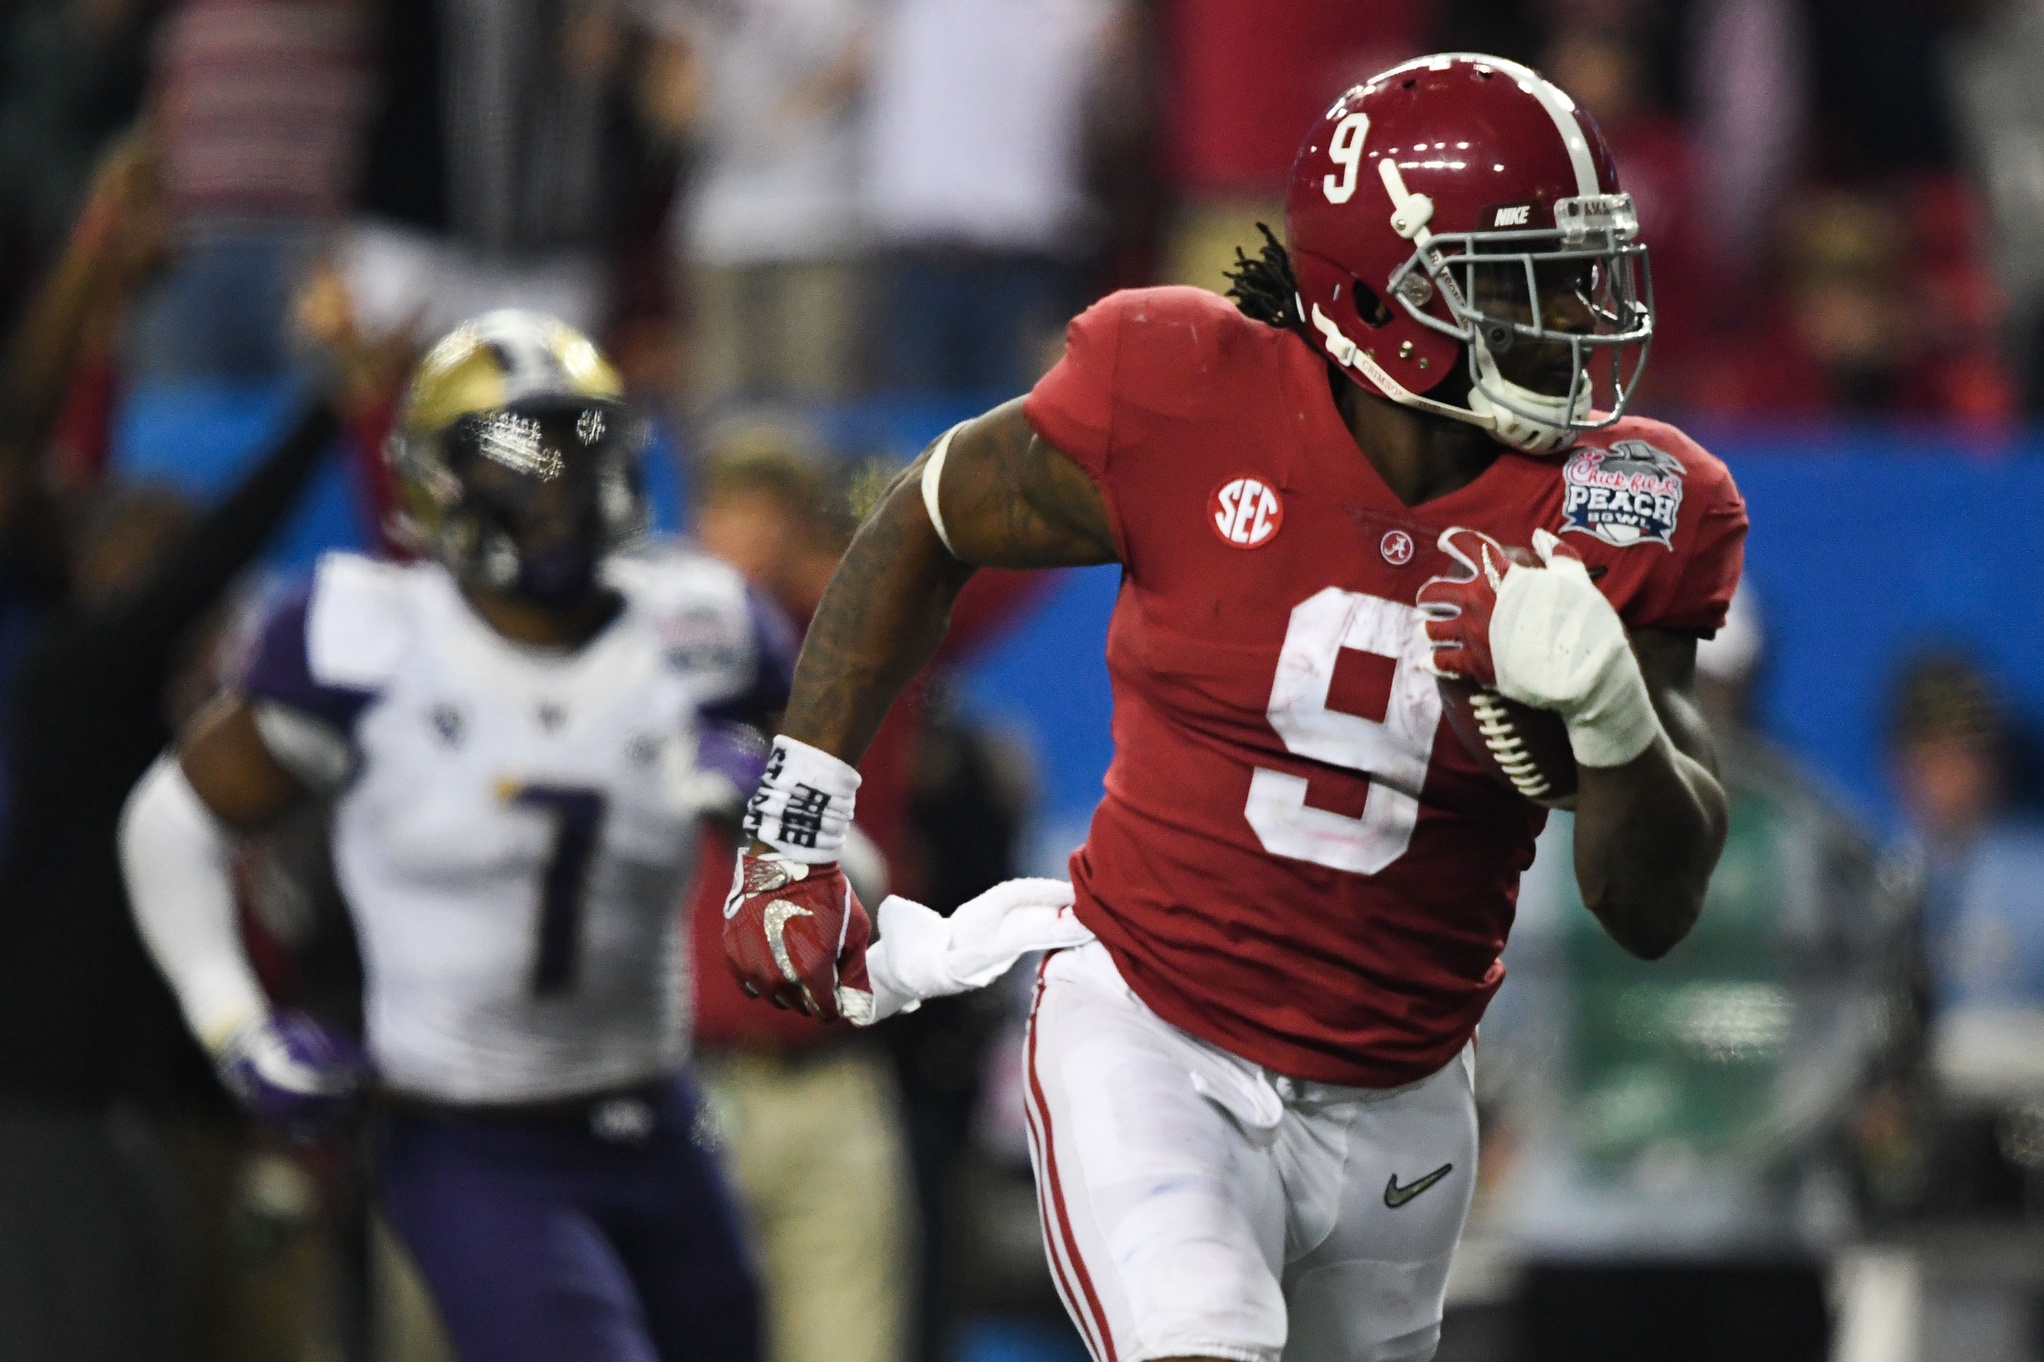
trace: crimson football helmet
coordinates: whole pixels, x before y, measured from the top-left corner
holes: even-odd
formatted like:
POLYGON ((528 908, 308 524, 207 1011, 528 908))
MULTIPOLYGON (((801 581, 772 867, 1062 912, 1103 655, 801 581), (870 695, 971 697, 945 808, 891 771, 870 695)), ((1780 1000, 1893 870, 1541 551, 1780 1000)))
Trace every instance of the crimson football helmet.
POLYGON ((1582 431, 1608 425, 1621 417, 1646 357, 1653 327, 1650 281, 1631 197, 1620 190, 1612 156, 1595 122, 1560 89, 1526 66, 1491 56, 1457 53, 1418 58, 1384 72, 1340 96, 1308 134, 1295 161, 1285 216, 1302 317, 1348 377, 1394 401, 1482 426, 1508 445, 1537 454, 1563 450, 1582 431), (1469 376, 1466 404, 1429 395, 1454 373, 1459 359, 1469 376))

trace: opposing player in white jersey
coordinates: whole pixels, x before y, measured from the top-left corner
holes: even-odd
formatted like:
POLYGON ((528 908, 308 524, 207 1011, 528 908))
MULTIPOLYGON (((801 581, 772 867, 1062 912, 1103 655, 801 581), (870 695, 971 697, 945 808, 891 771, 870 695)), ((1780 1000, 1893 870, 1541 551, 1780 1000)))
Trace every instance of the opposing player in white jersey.
POLYGON ((625 552, 644 530, 637 427, 614 372, 585 337, 543 316, 499 311, 458 328, 422 360, 389 451, 403 497, 400 527, 426 556, 403 566, 340 553, 323 559, 309 588, 270 617, 242 686, 202 716, 136 789, 123 827, 122 852, 141 930, 230 1086, 260 1112, 289 1125, 318 1121, 368 1082, 379 1092, 380 1200, 428 1280, 452 1340, 465 1362, 749 1362, 757 1350, 755 1296, 717 1173, 697 1142, 695 1106, 685 1081, 685 973, 675 905, 692 864, 694 824, 718 790, 734 811, 765 750, 742 729, 784 703, 791 638, 727 567, 689 553, 625 552), (365 961, 367 1069, 309 1020, 269 1006, 239 945, 229 870, 237 838, 314 794, 333 797, 335 860, 365 961))

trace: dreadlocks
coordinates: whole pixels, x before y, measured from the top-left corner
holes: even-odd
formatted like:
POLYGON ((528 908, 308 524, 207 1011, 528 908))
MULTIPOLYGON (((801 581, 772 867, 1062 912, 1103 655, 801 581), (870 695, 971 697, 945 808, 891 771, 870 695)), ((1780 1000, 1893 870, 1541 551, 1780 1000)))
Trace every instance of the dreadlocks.
POLYGON ((1226 272, 1229 283, 1227 293, 1244 315, 1270 325, 1295 331, 1310 341, 1314 339, 1298 308, 1298 287, 1287 251, 1266 224, 1259 221, 1256 225, 1265 240, 1257 258, 1249 258, 1238 245, 1235 254, 1235 264, 1226 272))

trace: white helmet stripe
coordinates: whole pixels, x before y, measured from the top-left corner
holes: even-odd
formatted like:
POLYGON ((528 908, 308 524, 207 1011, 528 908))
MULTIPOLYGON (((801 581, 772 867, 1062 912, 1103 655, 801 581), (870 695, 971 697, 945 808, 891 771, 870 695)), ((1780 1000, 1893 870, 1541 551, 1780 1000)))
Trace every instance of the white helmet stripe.
POLYGON ((1596 166, 1580 124, 1575 118, 1575 103, 1565 92, 1530 68, 1513 61, 1481 53, 1452 53, 1428 59, 1434 61, 1459 59, 1490 66, 1511 77, 1525 90, 1536 98, 1549 115, 1568 152, 1577 182, 1577 195, 1587 197, 1603 192, 1598 180, 1596 166))

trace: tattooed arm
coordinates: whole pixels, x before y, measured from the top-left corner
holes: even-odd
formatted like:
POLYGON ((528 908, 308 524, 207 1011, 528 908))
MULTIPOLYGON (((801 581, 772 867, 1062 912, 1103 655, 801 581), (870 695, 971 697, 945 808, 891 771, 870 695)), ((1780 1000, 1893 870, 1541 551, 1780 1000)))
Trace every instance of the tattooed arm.
POLYGON ((976 566, 1043 568, 1105 564, 1119 559, 1104 501, 1094 483, 1075 463, 1043 441, 1025 421, 1019 398, 958 427, 949 440, 939 491, 939 510, 952 546, 948 551, 925 510, 921 482, 934 445, 895 479, 858 533, 827 587, 797 664, 784 733, 856 765, 897 694, 933 656, 947 627, 951 605, 976 566))
POLYGON ((951 605, 977 565, 1032 568, 1103 564, 1119 558, 1102 495, 1080 467, 1034 434, 1017 399, 954 429, 894 480, 855 537, 827 587, 798 660, 783 729, 745 819, 753 841, 741 856, 724 912, 723 944, 727 960, 744 990, 782 1007, 798 1008, 827 1021, 845 1015, 869 1022, 878 1014, 864 963, 872 925, 836 863, 848 830, 859 776, 853 771, 898 693, 934 654, 948 626, 951 605), (925 506, 924 474, 940 456, 937 502, 949 549, 925 506))

